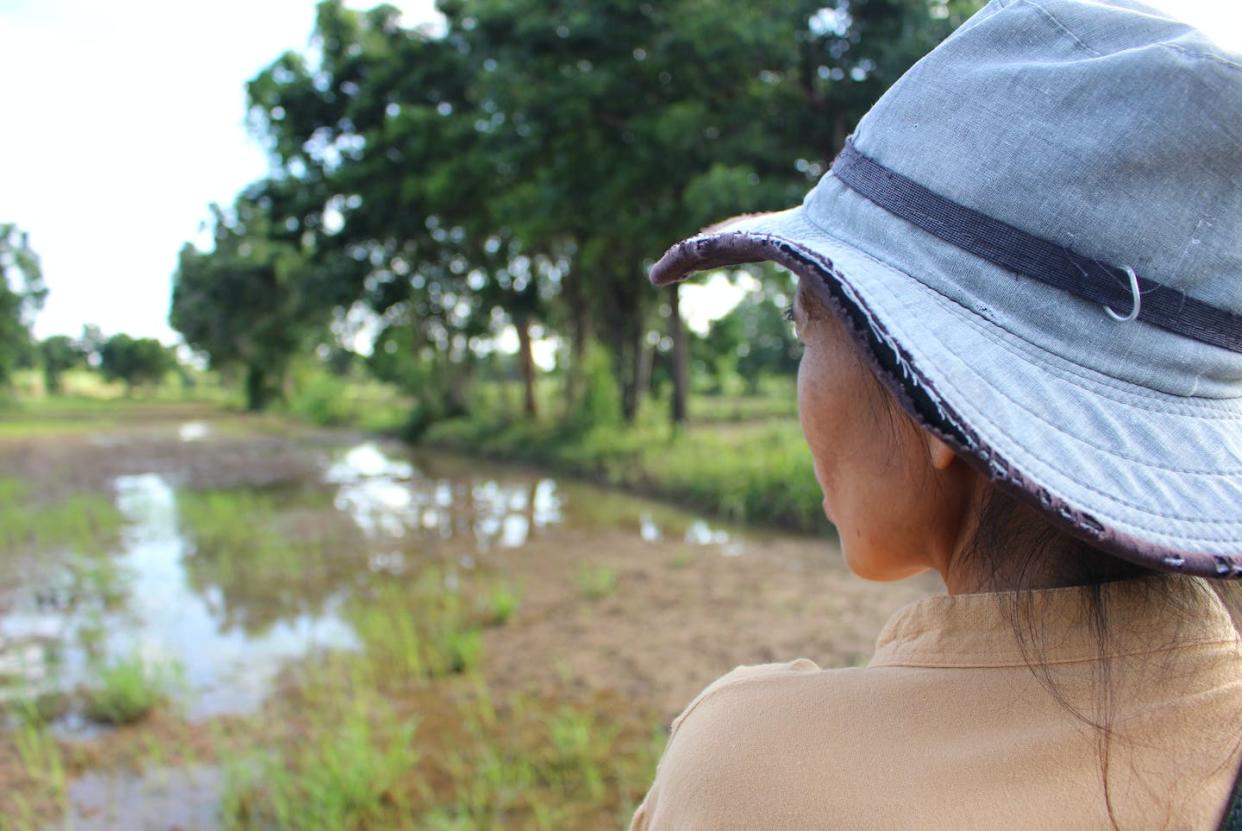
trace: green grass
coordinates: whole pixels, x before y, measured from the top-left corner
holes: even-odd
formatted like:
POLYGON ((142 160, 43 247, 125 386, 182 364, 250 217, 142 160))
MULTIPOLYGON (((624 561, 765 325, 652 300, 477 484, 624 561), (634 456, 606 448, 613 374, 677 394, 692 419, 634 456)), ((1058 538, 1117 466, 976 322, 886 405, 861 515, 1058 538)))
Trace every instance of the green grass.
POLYGON ((632 426, 602 426, 576 431, 557 421, 477 417, 450 420, 433 425, 423 438, 425 444, 494 458, 538 464, 614 486, 673 501, 692 508, 738 521, 771 525, 802 531, 824 531, 830 527, 822 513, 822 497, 814 476, 811 457, 796 419, 770 419, 758 422, 702 424, 676 429, 649 414, 632 426))
POLYGON ((473 671, 480 665, 483 657, 483 626, 496 623, 496 610, 474 596, 484 594, 474 587, 463 588, 458 584, 450 586, 439 569, 429 567, 410 583, 387 582, 379 585, 369 594, 359 596, 346 605, 346 614, 376 667, 396 681, 421 681, 473 671))
POLYGON ((618 582, 618 576, 615 569, 605 566, 581 566, 576 575, 576 581, 581 592, 587 599, 595 600, 611 595, 616 589, 618 582))
POLYGON ((266 754, 234 761, 227 769, 223 812, 234 828, 262 827, 303 831, 326 831, 389 827, 387 817, 404 815, 408 809, 407 779, 420 758, 414 740, 418 719, 399 719, 374 696, 364 694, 345 702, 340 711, 316 719, 309 734, 286 749, 286 754, 266 754))
POLYGON ((483 627, 516 600, 516 594, 486 574, 465 574, 448 581, 444 570, 430 565, 407 581, 384 580, 345 608, 363 644, 363 651, 329 654, 304 663, 284 704, 292 715, 260 749, 225 760, 226 790, 221 816, 230 828, 317 829, 547 829, 623 827, 647 787, 665 738, 655 715, 603 693, 585 699, 513 694, 498 699, 481 674, 483 627))
POLYGON ((86 710, 88 717, 97 722, 116 725, 133 723, 144 718, 157 707, 167 702, 179 672, 175 666, 148 661, 135 654, 101 666, 97 673, 95 682, 88 692, 86 710))
POLYGON ((320 426, 353 426, 371 432, 392 434, 400 430, 407 422, 414 403, 406 396, 402 396, 393 386, 373 381, 363 381, 347 379, 317 369, 302 374, 297 380, 294 391, 287 404, 288 411, 298 419, 320 426))
POLYGON ((487 592, 484 602, 486 621, 489 625, 502 626, 508 622, 516 612, 520 604, 519 596, 506 584, 501 583, 494 586, 487 592))
POLYGON ((36 498, 25 483, 11 478, 1 478, 0 483, 0 551, 18 553, 56 548, 68 549, 86 556, 96 556, 112 539, 122 523, 122 516, 113 503, 104 496, 92 493, 73 493, 49 503, 36 498))
POLYGON ((179 525, 191 548, 184 562, 190 586, 199 592, 218 591, 227 599, 225 626, 236 626, 252 636, 260 636, 282 619, 326 608, 357 568, 352 556, 357 540, 358 529, 347 517, 332 510, 331 493, 317 489, 269 488, 238 488, 226 490, 180 491, 177 498, 179 525), (311 514, 319 519, 308 523, 311 514))
POLYGON ((13 708, 16 723, 12 735, 13 744, 31 789, 38 792, 39 796, 57 805, 64 806, 67 796, 66 765, 59 745, 39 711, 38 705, 32 702, 19 701, 13 708))

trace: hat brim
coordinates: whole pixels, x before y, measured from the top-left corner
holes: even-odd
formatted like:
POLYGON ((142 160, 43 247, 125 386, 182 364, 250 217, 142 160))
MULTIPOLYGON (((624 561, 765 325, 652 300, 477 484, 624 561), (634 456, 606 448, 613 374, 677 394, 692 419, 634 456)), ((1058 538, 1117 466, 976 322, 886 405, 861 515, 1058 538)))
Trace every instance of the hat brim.
POLYGON ((1019 338, 893 266, 837 239, 808 219, 801 207, 781 212, 738 217, 673 246, 653 267, 650 280, 658 286, 677 282, 694 272, 768 260, 792 270, 842 321, 870 359, 872 368, 908 412, 998 485, 1041 509, 1055 524, 1110 553, 1149 568, 1218 578, 1242 575, 1242 401, 1176 396, 1129 383, 1072 363, 1019 338))

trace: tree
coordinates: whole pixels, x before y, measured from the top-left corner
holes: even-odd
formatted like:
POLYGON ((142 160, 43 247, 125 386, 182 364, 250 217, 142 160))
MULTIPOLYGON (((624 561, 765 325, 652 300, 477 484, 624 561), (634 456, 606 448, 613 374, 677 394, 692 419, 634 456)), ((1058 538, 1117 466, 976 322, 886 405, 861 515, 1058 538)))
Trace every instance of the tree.
POLYGON ((241 195, 228 215, 214 206, 213 249, 203 252, 188 244, 182 249, 173 282, 170 322, 191 347, 206 353, 213 368, 241 367, 244 371, 247 409, 259 411, 283 395, 284 382, 292 356, 326 333, 332 310, 338 301, 339 283, 349 281, 348 273, 342 275, 339 258, 313 264, 299 237, 298 229, 273 221, 282 188, 272 183, 260 182, 241 195))
POLYGON ((133 338, 125 334, 117 334, 109 338, 100 349, 100 368, 107 380, 119 380, 125 383, 128 394, 132 394, 135 387, 148 384, 158 384, 175 364, 172 353, 157 340, 152 338, 133 338))
POLYGON ((786 276, 766 266, 762 272, 765 278, 757 289, 749 293, 727 314, 713 322, 705 336, 692 338, 690 351, 699 377, 712 380, 711 391, 721 392, 730 387, 753 394, 758 391, 760 380, 765 376, 796 375, 801 349, 791 325, 783 311, 792 301, 791 286, 786 276))
POLYGON ((87 353, 78 342, 66 335, 55 335, 47 338, 39 343, 39 350, 46 388, 49 394, 59 395, 63 393, 63 373, 76 367, 85 365, 87 353))
POLYGON ((32 362, 34 346, 30 330, 34 314, 41 308, 47 294, 38 256, 29 246, 28 235, 11 223, 0 223, 0 386, 7 387, 11 385, 15 370, 32 362))
POLYGON ((320 4, 311 50, 282 55, 248 84, 251 121, 279 166, 267 186, 269 227, 303 257, 297 275, 338 258, 350 276, 313 295, 342 309, 361 303, 380 317, 387 347, 401 348, 378 363, 386 367, 403 356, 419 368, 404 374, 423 405, 458 413, 478 364, 479 343, 510 323, 517 329, 527 413, 535 411, 532 333, 536 324, 568 332, 572 356, 565 397, 577 394, 589 341, 597 337, 609 351, 624 417, 632 418, 650 381, 654 327, 667 325, 674 350, 674 418, 684 417, 686 348, 676 288, 660 298, 643 281, 646 259, 720 215, 793 205, 823 172, 860 116, 894 79, 979 5, 973 0, 796 0, 773 9, 742 0, 600 0, 586 6, 558 0, 441 0, 442 28, 405 28, 391 5, 358 12, 335 0, 320 4))

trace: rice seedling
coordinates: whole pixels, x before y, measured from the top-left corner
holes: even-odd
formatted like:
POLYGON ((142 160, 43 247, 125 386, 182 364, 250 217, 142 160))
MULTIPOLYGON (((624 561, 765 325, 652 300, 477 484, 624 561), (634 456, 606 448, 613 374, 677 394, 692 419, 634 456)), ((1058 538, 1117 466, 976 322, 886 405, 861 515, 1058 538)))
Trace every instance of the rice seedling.
POLYGON ((104 552, 98 552, 93 555, 85 556, 79 555, 71 560, 69 566, 70 596, 79 599, 90 599, 108 609, 117 608, 123 604, 127 595, 131 576, 104 552))
POLYGON ((0 551, 23 552, 61 548, 81 554, 94 555, 105 549, 121 525, 122 516, 113 503, 103 495, 91 493, 73 493, 57 501, 49 503, 38 500, 25 482, 11 479, 0 479, 0 551))
MULTIPOLYGON (((25 795, 31 800, 36 800, 63 807, 67 797, 67 780, 64 759, 59 745, 42 716, 38 705, 32 700, 19 700, 13 707, 16 724, 12 734, 12 740, 31 791, 25 795)), ((25 811, 30 812, 30 801, 24 801, 25 811)), ((18 811, 22 810, 22 805, 17 805, 18 811)))
POLYGON ((516 593, 506 584, 496 584, 488 593, 485 601, 486 621, 489 625, 500 626, 508 622, 516 611, 519 604, 519 599, 516 593))
POLYGON ((432 642, 434 646, 433 660, 435 667, 443 673, 464 673, 475 669, 479 664, 483 649, 482 632, 473 628, 446 629, 432 642))
POLYGON ((576 578, 579 589, 586 598, 593 600, 601 599, 613 593, 617 587, 618 577, 616 570, 606 566, 583 566, 578 570, 576 578))
POLYGON ((92 720, 113 725, 128 724, 142 719, 158 706, 166 702, 179 672, 175 665, 150 662, 136 654, 104 665, 99 669, 95 685, 88 691, 86 713, 92 720))
POLYGON ((372 696, 363 694, 324 718, 316 719, 311 732, 280 754, 269 753, 236 760, 228 768, 222 808, 233 827, 246 828, 255 826, 303 831, 393 828, 408 811, 410 775, 420 761, 413 741, 418 721, 397 718, 372 696))

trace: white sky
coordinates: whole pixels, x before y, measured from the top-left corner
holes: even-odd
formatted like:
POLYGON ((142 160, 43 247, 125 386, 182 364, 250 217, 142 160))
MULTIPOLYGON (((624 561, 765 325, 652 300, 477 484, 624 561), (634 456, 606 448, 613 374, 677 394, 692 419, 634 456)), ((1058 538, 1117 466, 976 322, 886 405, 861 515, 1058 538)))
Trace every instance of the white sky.
MULTIPOLYGON (((210 202, 229 203, 242 187, 266 173, 267 159, 244 128, 244 82, 283 51, 305 47, 313 25, 314 0, 221 0, 191 3, 178 0, 0 0, 0 78, 6 79, 0 133, 0 221, 13 221, 29 233, 32 246, 40 256, 50 296, 34 327, 39 338, 58 333, 77 335, 85 323, 97 323, 108 333, 123 332, 175 342, 176 336, 167 326, 170 279, 182 243, 197 236, 210 202)), ((1195 23, 1227 47, 1242 52, 1242 0, 1158 0, 1156 4, 1195 23)), ((686 287, 682 306, 691 325, 700 330, 735 304, 743 292, 720 279, 686 287)), ((431 15, 432 0, 400 0, 408 23, 431 15)))

